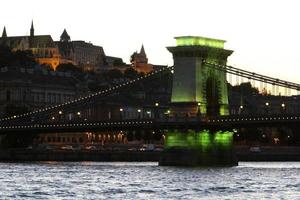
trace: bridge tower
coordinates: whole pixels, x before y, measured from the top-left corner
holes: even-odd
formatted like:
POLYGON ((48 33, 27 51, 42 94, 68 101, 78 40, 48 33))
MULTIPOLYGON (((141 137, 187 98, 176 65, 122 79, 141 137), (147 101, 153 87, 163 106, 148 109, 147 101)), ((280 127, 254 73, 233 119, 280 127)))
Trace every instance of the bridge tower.
MULTIPOLYGON (((175 38, 178 46, 166 48, 173 54, 174 64, 174 68, 172 94, 171 101, 171 116, 185 117, 208 116, 229 115, 228 96, 226 76, 226 72, 210 67, 207 63, 226 65, 228 56, 234 51, 224 49, 224 40, 213 39, 209 38, 192 36, 184 36, 175 38)), ((165 166, 232 166, 237 165, 235 154, 232 147, 232 132, 224 132, 213 130, 210 131, 206 130, 174 130, 169 130, 166 137, 165 145, 165 149, 160 159, 159 164, 165 166)))
POLYGON ((208 66, 205 62, 209 62, 217 64, 226 65, 227 57, 231 55, 233 51, 224 49, 224 40, 195 36, 183 36, 179 37, 175 37, 177 46, 173 47, 166 47, 173 54, 174 64, 174 70, 171 103, 171 116, 188 116, 192 117, 200 114, 206 116, 229 115, 228 102, 228 97, 226 77, 226 72, 218 70, 208 66))

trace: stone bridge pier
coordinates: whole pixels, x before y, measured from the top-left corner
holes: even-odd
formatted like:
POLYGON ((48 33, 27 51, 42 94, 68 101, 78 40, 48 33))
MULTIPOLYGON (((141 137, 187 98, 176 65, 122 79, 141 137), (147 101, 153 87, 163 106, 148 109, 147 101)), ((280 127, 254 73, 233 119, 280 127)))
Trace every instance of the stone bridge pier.
MULTIPOLYGON (((178 46, 166 48, 173 54, 174 64, 174 69, 171 101, 170 110, 170 117, 176 118, 199 117, 229 115, 228 97, 226 72, 208 66, 205 62, 208 62, 222 65, 226 65, 228 56, 234 51, 224 49, 224 40, 192 36, 183 36, 175 38, 178 46)), ((232 147, 232 137, 227 137, 228 133, 199 133, 192 135, 186 132, 176 133, 168 132, 165 151, 160 160, 160 165, 169 165, 192 166, 202 165, 206 166, 213 165, 237 165, 232 147), (226 145, 220 145, 220 138, 226 138, 226 145)))

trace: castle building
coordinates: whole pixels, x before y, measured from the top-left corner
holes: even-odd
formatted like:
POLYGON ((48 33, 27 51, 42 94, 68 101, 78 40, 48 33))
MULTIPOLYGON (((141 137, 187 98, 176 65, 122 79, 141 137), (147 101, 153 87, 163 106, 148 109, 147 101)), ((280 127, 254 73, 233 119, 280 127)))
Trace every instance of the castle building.
POLYGON ((100 46, 93 45, 92 43, 88 43, 84 41, 72 41, 73 51, 74 55, 73 59, 75 64, 82 68, 85 71, 91 71, 98 72, 102 66, 103 67, 106 63, 104 49, 100 46))
POLYGON ((34 28, 33 23, 32 21, 30 31, 30 35, 28 36, 12 36, 8 37, 7 34, 5 26, 3 30, 2 36, 0 39, 0 44, 5 45, 9 47, 14 51, 21 50, 29 50, 32 52, 35 59, 38 63, 47 65, 51 66, 51 68, 55 70, 57 66, 61 63, 59 50, 55 44, 51 36, 49 35, 35 35, 34 32, 34 28))
POLYGON ((34 30, 33 22, 32 21, 29 36, 12 36, 8 37, 7 34, 6 27, 4 27, 2 35, 0 38, 0 44, 8 46, 10 48, 14 51, 21 50, 30 50, 33 54, 36 61, 41 64, 48 65, 55 71, 59 64, 71 63, 80 67, 85 71, 99 71, 100 67, 104 66, 106 63, 105 59, 106 57, 103 48, 100 46, 96 46, 91 43, 87 43, 83 41, 72 41, 65 28, 62 34, 59 41, 54 41, 50 35, 35 35, 34 30))
POLYGON ((148 73, 152 71, 153 71, 153 65, 149 64, 148 63, 148 59, 145 52, 144 48, 143 44, 139 53, 138 52, 134 52, 131 57, 131 61, 130 59, 133 68, 137 71, 140 72, 148 73))
POLYGON ((74 49, 72 44, 71 39, 66 30, 65 28, 61 36, 60 37, 60 41, 53 42, 56 44, 56 45, 59 51, 60 55, 60 63, 70 63, 75 64, 74 59, 74 49))

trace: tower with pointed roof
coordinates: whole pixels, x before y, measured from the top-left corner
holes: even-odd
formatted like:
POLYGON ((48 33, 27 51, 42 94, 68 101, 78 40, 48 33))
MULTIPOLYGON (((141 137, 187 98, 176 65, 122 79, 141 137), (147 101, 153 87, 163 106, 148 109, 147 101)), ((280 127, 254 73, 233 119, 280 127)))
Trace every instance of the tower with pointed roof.
POLYGON ((143 64, 147 64, 148 62, 148 61, 145 51, 143 44, 139 53, 138 52, 134 52, 131 58, 131 60, 132 64, 136 65, 143 64))
POLYGON ((34 30, 33 21, 32 19, 30 31, 29 42, 29 47, 32 48, 33 48, 34 44, 34 30))
POLYGON ((58 47, 59 51, 61 55, 61 59, 62 59, 67 63, 73 63, 74 55, 73 56, 74 50, 73 46, 71 40, 71 39, 69 35, 66 30, 65 28, 63 31, 63 32, 60 37, 60 41, 56 42, 56 44, 58 47))
POLYGON ((144 45, 142 45, 142 46, 139 53, 138 52, 134 52, 131 57, 131 62, 133 67, 138 71, 142 72, 147 73, 153 70, 153 66, 149 64, 148 65, 148 60, 147 56, 145 52, 144 45))
POLYGON ((142 56, 146 57, 146 55, 143 44, 142 45, 139 55, 140 54, 142 56))
POLYGON ((34 32, 33 19, 32 21, 30 31, 30 36, 33 37, 34 37, 34 32))
POLYGON ((65 28, 63 31, 63 32, 60 37, 60 41, 63 42, 69 42, 71 39, 69 35, 66 30, 65 28))
POLYGON ((6 38, 7 37, 6 28, 4 25, 2 36, 2 38, 6 38))

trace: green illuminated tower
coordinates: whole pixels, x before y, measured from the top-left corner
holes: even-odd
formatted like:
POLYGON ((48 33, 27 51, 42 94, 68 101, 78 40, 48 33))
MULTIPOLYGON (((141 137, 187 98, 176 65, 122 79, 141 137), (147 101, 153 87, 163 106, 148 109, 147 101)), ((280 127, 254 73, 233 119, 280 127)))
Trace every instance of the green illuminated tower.
POLYGON ((224 49, 224 45, 225 41, 216 39, 194 36, 184 36, 180 37, 175 37, 177 46, 173 47, 166 47, 173 54, 174 64, 174 71, 171 104, 171 115, 176 116, 197 116, 198 114, 211 116, 222 115, 229 115, 228 104, 228 97, 226 77, 226 72, 215 69, 207 65, 205 62, 209 62, 217 64, 226 65, 228 56, 230 56, 233 51, 224 49))

